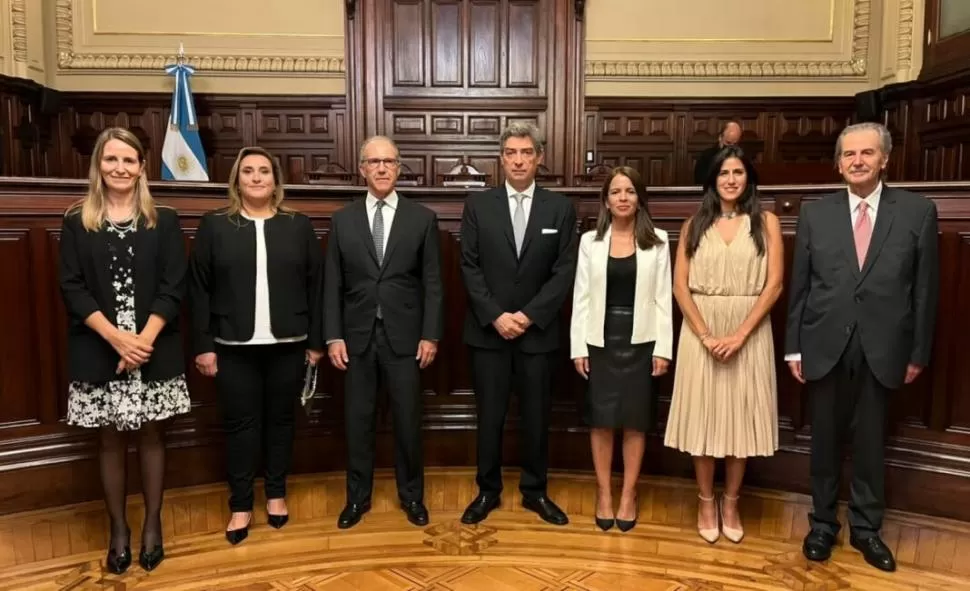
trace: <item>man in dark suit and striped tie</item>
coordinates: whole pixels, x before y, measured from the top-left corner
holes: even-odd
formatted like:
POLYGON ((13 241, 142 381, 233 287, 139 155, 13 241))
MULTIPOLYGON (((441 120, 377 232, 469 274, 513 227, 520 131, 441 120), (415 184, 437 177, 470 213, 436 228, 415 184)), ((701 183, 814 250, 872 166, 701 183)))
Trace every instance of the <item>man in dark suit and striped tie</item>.
POLYGON ((324 332, 332 365, 345 373, 345 425, 348 446, 347 503, 338 520, 338 528, 352 528, 370 508, 373 478, 375 405, 379 382, 387 386, 394 426, 396 477, 400 505, 410 521, 418 526, 428 524, 428 512, 423 502, 423 468, 421 444, 422 409, 419 372, 434 360, 443 325, 443 297, 437 217, 433 211, 396 193, 395 187, 400 165, 398 149, 390 139, 380 136, 367 139, 360 151, 360 172, 367 182, 368 194, 333 214, 327 247, 324 289, 324 332))

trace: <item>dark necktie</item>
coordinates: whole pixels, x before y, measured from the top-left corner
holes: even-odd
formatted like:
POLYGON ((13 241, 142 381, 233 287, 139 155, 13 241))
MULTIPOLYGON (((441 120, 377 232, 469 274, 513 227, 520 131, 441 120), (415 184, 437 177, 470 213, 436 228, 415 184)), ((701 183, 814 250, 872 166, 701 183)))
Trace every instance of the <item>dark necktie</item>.
MULTIPOLYGON (((382 210, 385 205, 383 199, 376 202, 372 232, 375 249, 379 266, 383 264, 384 250, 384 222, 382 210)), ((377 318, 382 318, 382 311, 379 302, 377 308, 377 318)))

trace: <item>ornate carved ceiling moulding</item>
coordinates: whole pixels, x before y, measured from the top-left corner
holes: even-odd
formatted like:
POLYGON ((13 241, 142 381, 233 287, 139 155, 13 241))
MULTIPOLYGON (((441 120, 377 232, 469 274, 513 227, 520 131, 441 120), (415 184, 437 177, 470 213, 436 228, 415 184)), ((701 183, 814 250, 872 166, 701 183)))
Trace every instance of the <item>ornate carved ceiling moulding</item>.
MULTIPOLYGON (((147 53, 77 53, 74 49, 74 0, 55 0, 55 19, 58 67, 68 70, 159 70, 176 60, 175 54, 147 53)), ((322 73, 343 74, 345 70, 345 57, 309 56, 256 56, 234 55, 198 55, 187 57, 188 63, 200 70, 231 73, 248 72, 273 73, 322 73)))
POLYGON ((615 61, 587 60, 585 66, 585 78, 610 80, 623 79, 678 78, 863 78, 868 75, 868 65, 872 0, 854 0, 851 57, 847 60, 713 60, 641 60, 615 61))

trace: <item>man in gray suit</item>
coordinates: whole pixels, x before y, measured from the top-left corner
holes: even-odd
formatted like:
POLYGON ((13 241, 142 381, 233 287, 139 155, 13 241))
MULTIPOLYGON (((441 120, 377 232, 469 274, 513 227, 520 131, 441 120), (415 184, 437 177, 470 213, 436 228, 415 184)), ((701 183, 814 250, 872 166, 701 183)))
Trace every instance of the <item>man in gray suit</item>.
POLYGON ((884 444, 887 406, 892 391, 915 380, 930 360, 936 314, 938 285, 937 212, 933 202, 915 194, 884 185, 881 180, 891 149, 891 138, 885 127, 874 122, 848 126, 838 138, 835 157, 848 188, 801 207, 793 256, 785 356, 793 376, 804 385, 812 404, 811 484, 814 508, 810 516, 811 531, 804 540, 803 552, 809 560, 828 560, 840 526, 836 514, 842 459, 841 443, 852 442, 853 464, 849 518, 851 545, 861 552, 869 564, 886 571, 896 570, 893 555, 879 537, 884 508, 884 444))

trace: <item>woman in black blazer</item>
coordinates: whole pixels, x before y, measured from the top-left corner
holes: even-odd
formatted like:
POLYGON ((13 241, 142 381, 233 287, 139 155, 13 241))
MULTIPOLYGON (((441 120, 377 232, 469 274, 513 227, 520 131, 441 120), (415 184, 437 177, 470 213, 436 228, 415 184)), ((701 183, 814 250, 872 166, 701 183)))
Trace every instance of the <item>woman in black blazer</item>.
POLYGON ((280 529, 288 519, 285 496, 294 432, 296 402, 303 386, 305 362, 315 366, 323 351, 321 295, 322 287, 322 250, 308 217, 283 207, 283 182, 279 162, 267 151, 258 147, 242 148, 229 175, 228 207, 204 215, 199 225, 190 264, 190 289, 196 366, 203 375, 214 377, 223 412, 226 435, 231 518, 226 530, 226 539, 234 545, 246 538, 252 520, 254 471, 261 438, 269 525, 280 529))
POLYGON ((90 184, 86 197, 71 207, 64 216, 60 245, 60 283, 69 321, 68 350, 69 378, 67 424, 100 429, 100 471, 112 532, 105 566, 113 573, 123 573, 131 563, 130 532, 126 519, 126 481, 127 433, 134 430, 138 435, 145 513, 139 561, 145 570, 153 570, 164 557, 160 516, 165 465, 162 420, 191 410, 185 375, 182 342, 177 319, 185 288, 186 256, 178 216, 173 209, 155 206, 144 175, 145 152, 137 137, 123 128, 109 128, 99 135, 93 151, 89 174, 90 184))

